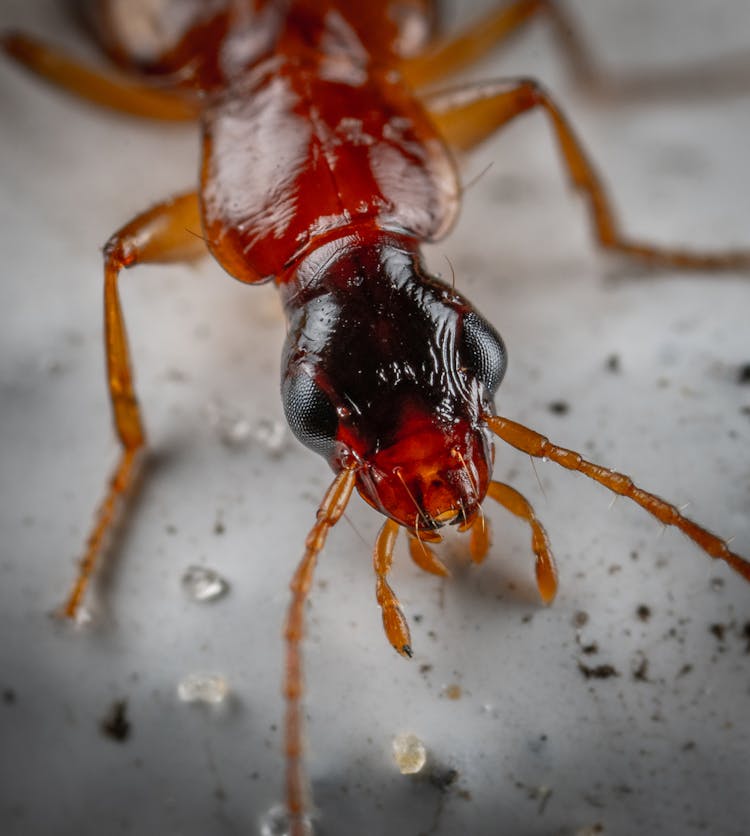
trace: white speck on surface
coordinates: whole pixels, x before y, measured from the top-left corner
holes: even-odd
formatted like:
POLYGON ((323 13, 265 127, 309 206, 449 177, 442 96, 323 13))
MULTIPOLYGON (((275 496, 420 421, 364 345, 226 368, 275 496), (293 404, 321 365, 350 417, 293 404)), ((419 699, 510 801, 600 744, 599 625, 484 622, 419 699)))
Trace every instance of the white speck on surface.
POLYGON ((229 590, 229 583, 216 571, 206 567, 196 566, 190 566, 184 573, 181 579, 183 588, 191 599, 200 602, 207 602, 214 601, 226 595, 229 590))
POLYGON ((401 733, 394 738, 392 746, 394 759, 402 775, 417 774, 424 768, 427 758, 426 749, 422 741, 413 733, 401 733))
MULTIPOLYGON (((289 836, 291 830, 290 819, 285 805, 279 804, 269 809, 260 819, 260 836, 289 836)), ((307 816, 301 821, 302 831, 305 836, 313 836, 314 830, 311 819, 307 816)))
POLYGON ((180 700, 187 703, 202 703, 214 705, 218 705, 224 702, 229 693, 229 686, 226 678, 218 674, 209 674, 191 673, 184 677, 177 686, 177 693, 180 700))
POLYGON ((273 456, 279 456, 284 450, 287 444, 288 436, 285 425, 280 421, 265 418, 258 421, 252 432, 253 439, 263 447, 269 453, 273 456))

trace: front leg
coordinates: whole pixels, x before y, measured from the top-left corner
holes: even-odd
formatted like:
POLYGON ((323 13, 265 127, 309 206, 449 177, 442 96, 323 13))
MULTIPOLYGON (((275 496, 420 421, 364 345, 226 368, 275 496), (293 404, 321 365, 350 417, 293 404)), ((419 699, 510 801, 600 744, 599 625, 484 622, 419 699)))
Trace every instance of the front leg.
POLYGON ((75 618, 79 610, 90 578, 116 519, 119 506, 132 487, 145 443, 145 435, 134 387, 126 332, 118 291, 118 280, 121 269, 140 263, 173 263, 193 260, 207 252, 201 234, 201 224, 197 194, 187 194, 164 202, 141 214, 111 237, 104 249, 104 309, 107 374, 115 428, 122 450, 104 498, 100 505, 79 566, 78 576, 62 610, 64 617, 75 618))

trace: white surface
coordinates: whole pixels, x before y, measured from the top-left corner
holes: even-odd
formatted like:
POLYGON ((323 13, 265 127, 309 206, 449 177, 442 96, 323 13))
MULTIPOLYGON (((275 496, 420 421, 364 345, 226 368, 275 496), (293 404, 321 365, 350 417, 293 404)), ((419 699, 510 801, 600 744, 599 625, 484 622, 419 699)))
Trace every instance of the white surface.
MULTIPOLYGON (((320 460, 291 441, 280 459, 252 443, 227 448, 216 420, 283 420, 278 393, 278 357, 284 332, 273 288, 246 288, 224 277, 215 266, 134 270, 123 281, 124 304, 154 461, 95 600, 95 622, 78 631, 47 617, 66 593, 93 511, 116 453, 102 375, 99 245, 137 210, 194 181, 197 144, 193 132, 104 115, 50 90, 2 61, 0 65, 0 317, 0 621, 0 830, 5 834, 250 834, 281 794, 281 628, 289 579, 330 474, 320 460), (176 684, 195 670, 224 674, 234 695, 223 711, 178 703, 176 684), (179 579, 192 564, 214 567, 232 583, 230 595, 210 605, 188 601, 179 579), (100 734, 99 723, 115 699, 127 699, 132 735, 121 745, 100 734)), ((467 568, 463 542, 449 544, 455 578, 443 584, 411 567, 402 544, 392 578, 413 626, 414 661, 396 657, 382 635, 368 553, 381 520, 357 499, 325 548, 310 611, 306 651, 310 748, 309 763, 324 834, 572 834, 600 822, 606 834, 743 834, 750 814, 750 655, 740 633, 750 618, 750 588, 622 500, 547 463, 535 465, 544 494, 527 459, 500 447, 496 475, 527 493, 548 528, 560 564, 561 590, 554 607, 542 609, 534 593, 527 530, 497 507, 488 509, 496 534, 492 555, 481 569, 467 568), (400 775, 391 760, 391 738, 402 730, 418 733, 438 769, 458 769, 457 781, 443 793, 425 779, 400 775), (613 664, 620 677, 585 681, 577 663, 613 664), (729 625, 722 643, 708 630, 711 624, 729 625), (590 617, 579 635, 573 621, 579 610, 590 617), (631 676, 645 656, 648 682, 631 676), (447 699, 445 687, 460 684, 460 700, 447 699), (646 623, 635 617, 641 603, 653 613, 646 623), (585 656, 580 646, 595 642, 600 652, 585 656)), ((498 403, 503 412, 636 477, 750 554, 750 387, 736 384, 737 369, 750 360, 748 278, 666 275, 654 279, 595 254, 579 204, 567 191, 540 115, 515 126, 467 162, 466 182, 494 164, 467 193, 459 229, 428 254, 434 269, 455 272, 458 285, 501 330, 512 360, 498 403), (548 411, 558 399, 571 405, 564 417, 548 411), (620 357, 619 375, 604 368, 612 353, 620 357)), ((538 24, 479 75, 535 74, 558 94, 607 178, 627 229, 634 234, 697 245, 750 245, 749 97, 736 95, 642 103, 593 103, 568 83, 544 25, 538 24)), ((745 2, 582 2, 575 3, 598 55, 612 67, 677 66, 750 44, 750 12, 745 2)), ((0 26, 19 25, 86 54, 88 47, 51 0, 31 5, 5 0, 0 26)))

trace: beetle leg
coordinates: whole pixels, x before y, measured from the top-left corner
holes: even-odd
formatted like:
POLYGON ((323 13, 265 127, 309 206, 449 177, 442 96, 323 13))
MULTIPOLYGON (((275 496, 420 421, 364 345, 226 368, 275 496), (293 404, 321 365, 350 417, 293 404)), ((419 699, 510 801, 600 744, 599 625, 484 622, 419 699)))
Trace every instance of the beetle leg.
POLYGON ((93 104, 140 117, 172 121, 195 120, 199 113, 197 103, 174 92, 162 90, 96 69, 92 69, 61 51, 34 38, 18 33, 7 33, 0 36, 0 46, 9 56, 35 74, 68 92, 93 104))
POLYGON ((503 40, 509 37, 528 21, 549 4, 543 0, 521 0, 491 11, 474 22, 464 31, 457 35, 438 39, 432 43, 419 55, 403 62, 401 71, 408 82, 417 87, 435 82, 472 65, 503 40))
POLYGON ((549 541, 545 530, 537 518, 532 507, 525 497, 512 487, 503 483, 493 481, 489 484, 487 495, 500 504, 507 510, 526 521, 530 526, 532 533, 532 549, 536 557, 535 571, 538 589, 544 603, 548 604, 553 601, 557 591, 557 572, 556 565, 549 541))
POLYGON ((104 292, 105 340, 108 382, 115 427, 122 449, 119 461, 111 478, 106 495, 99 508, 80 563, 77 579, 62 610, 66 617, 75 618, 98 557, 105 544, 106 537, 114 525, 119 505, 135 480, 138 455, 146 441, 134 389, 125 326, 120 304, 117 283, 120 270, 138 263, 175 262, 191 260, 205 253, 205 246, 199 232, 201 228, 197 196, 189 193, 160 204, 140 215, 112 236, 105 247, 104 292))
POLYGON ((750 561, 732 552, 726 542, 681 514, 677 508, 655 495, 647 492, 636 486, 628 476, 588 461, 576 452, 556 445, 540 434, 520 424, 499 416, 487 416, 485 420, 491 431, 506 443, 531 456, 551 460, 567 469, 582 473, 615 493, 629 498, 665 525, 676 527, 692 540, 710 557, 723 560, 750 582, 750 561))
POLYGON ((473 65, 499 44, 513 36, 525 25, 541 14, 546 15, 553 25, 553 32, 565 53, 574 75, 583 84, 590 85, 599 84, 601 73, 596 69, 592 58, 570 17, 559 4, 551 0, 517 0, 490 11, 475 21, 466 29, 457 35, 436 39, 420 54, 403 62, 401 71, 408 82, 417 87, 434 83, 473 65))
POLYGON ((422 52, 404 61, 401 66, 402 74, 411 85, 418 87, 434 84, 474 65, 500 44, 517 34, 523 27, 540 17, 546 21, 576 83, 585 91, 611 101, 644 101, 697 95, 705 97, 736 90, 738 94, 746 93, 748 85, 748 65, 744 56, 732 55, 670 70, 634 71, 623 77, 609 73, 597 60, 580 33, 580 28, 561 0, 515 0, 490 11, 472 23, 460 34, 432 40, 422 52))
POLYGON ((386 577, 391 567, 394 548, 400 525, 393 520, 387 519, 378 535, 373 555, 373 562, 376 575, 376 595, 377 601, 381 608, 384 630, 389 641, 401 656, 412 657, 408 624, 395 594, 387 582, 386 577))
POLYGON ((653 266, 666 266, 689 270, 750 270, 750 250, 704 252, 665 247, 631 239, 621 232, 614 211, 600 177, 565 116, 554 101, 538 83, 528 79, 469 84, 427 98, 427 104, 433 118, 442 134, 450 144, 462 150, 473 148, 518 116, 531 110, 540 109, 549 120, 572 186, 585 197, 596 239, 602 247, 653 266))

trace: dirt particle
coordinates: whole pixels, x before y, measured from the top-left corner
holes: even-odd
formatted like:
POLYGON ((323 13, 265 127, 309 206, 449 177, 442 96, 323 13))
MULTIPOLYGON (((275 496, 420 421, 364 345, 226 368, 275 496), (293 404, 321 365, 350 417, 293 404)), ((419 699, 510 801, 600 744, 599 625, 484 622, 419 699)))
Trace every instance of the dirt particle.
POLYGON ((127 740, 131 732, 131 724, 127 718, 127 701, 123 699, 114 701, 109 710, 100 723, 100 728, 103 735, 117 742, 123 742, 127 740))
POLYGON ((638 619, 643 622, 647 622, 650 618, 652 613, 650 607, 644 604, 640 604, 636 610, 636 614, 638 619))
POLYGON ((695 742, 691 740, 692 741, 688 741, 682 746, 682 750, 686 752, 694 750, 696 748, 696 744, 695 742))
POLYGON ((605 369, 609 372, 613 374, 618 374, 621 370, 621 360, 619 354, 613 353, 608 356, 605 362, 605 369))
POLYGON ((588 613, 584 611, 577 611, 574 615, 572 619, 573 626, 577 629, 581 629, 583 627, 588 623, 589 617, 588 613))
POLYGON ((427 776, 429 783, 443 793, 447 792, 450 787, 455 784, 459 777, 459 772, 455 768, 434 766, 428 771, 427 776))
POLYGON ((585 679, 607 679, 620 676, 618 672, 611 664, 606 664, 590 667, 585 665, 579 661, 578 663, 578 667, 585 679))
POLYGON ((714 623, 709 626, 709 631, 719 642, 724 642, 726 637, 726 625, 719 623, 714 623))
POLYGON ((737 383, 741 385, 750 384, 750 363, 743 363, 739 368, 737 374, 737 383))
POLYGON ((552 414, 560 416, 564 416, 570 412, 570 405, 566 401, 562 400, 558 400, 548 403, 548 409, 552 414))
POLYGON ((448 699, 453 700, 457 700, 461 699, 462 693, 461 685, 454 683, 447 685, 444 689, 444 694, 448 699))
POLYGON ((648 668, 649 664, 648 660, 644 654, 639 652, 634 661, 632 672, 633 680, 639 682, 648 682, 648 668))

